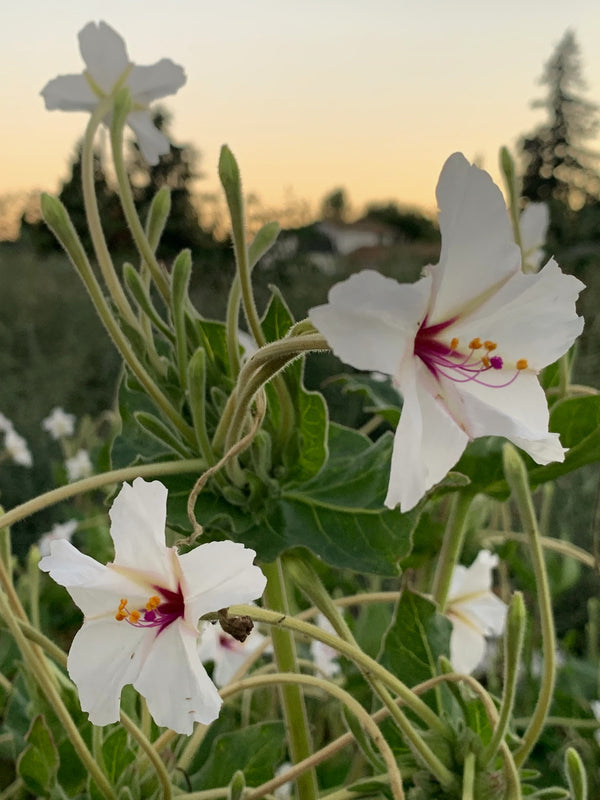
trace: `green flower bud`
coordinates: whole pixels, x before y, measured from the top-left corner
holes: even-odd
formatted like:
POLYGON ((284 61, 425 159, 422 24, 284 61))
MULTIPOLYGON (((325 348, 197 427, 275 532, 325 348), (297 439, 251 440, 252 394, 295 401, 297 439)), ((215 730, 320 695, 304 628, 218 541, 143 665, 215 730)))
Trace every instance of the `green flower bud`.
POLYGON ((246 787, 244 774, 240 769, 234 773, 228 788, 228 800, 242 800, 246 787))
POLYGON ((581 758, 577 751, 570 746, 565 753, 565 769, 571 793, 572 800, 587 800, 588 796, 587 781, 586 771, 581 758))
POLYGON ((167 186, 163 186, 153 197, 146 224, 147 237, 151 248, 154 252, 158 246, 161 237, 171 209, 171 197, 170 190, 167 186))

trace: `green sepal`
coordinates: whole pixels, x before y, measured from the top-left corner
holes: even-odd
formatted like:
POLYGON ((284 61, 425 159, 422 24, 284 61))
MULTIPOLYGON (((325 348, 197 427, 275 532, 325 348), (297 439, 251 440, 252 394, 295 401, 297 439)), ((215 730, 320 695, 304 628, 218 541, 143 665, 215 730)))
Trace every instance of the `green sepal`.
POLYGON ((176 343, 178 369, 181 387, 185 387, 187 382, 187 339, 186 332, 185 309, 192 266, 191 252, 188 248, 179 253, 173 265, 171 279, 171 311, 174 323, 176 343))
POLYGON ((206 357, 205 350, 199 347, 189 361, 187 378, 189 402, 196 439, 202 453, 209 463, 214 463, 214 457, 207 431, 205 410, 206 404, 206 357))
POLYGON ((249 268, 252 269, 260 259, 264 255, 271 249, 280 233, 281 228, 278 222, 269 222, 262 226, 256 234, 248 248, 248 254, 249 268))

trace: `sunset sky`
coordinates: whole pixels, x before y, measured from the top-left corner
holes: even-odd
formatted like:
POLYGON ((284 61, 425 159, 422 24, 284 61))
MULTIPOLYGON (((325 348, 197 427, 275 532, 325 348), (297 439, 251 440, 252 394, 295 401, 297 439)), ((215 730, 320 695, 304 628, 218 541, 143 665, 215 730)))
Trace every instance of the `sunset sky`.
POLYGON ((205 179, 197 187, 204 192, 217 189, 216 167, 220 145, 226 141, 238 158, 247 190, 257 193, 265 204, 278 206, 289 192, 316 204, 333 187, 345 186, 356 209, 369 200, 392 200, 434 209, 434 187, 444 159, 456 149, 479 161, 497 177, 497 155, 500 145, 514 146, 520 134, 533 128, 544 116, 529 103, 544 93, 538 82, 543 66, 568 26, 574 29, 580 46, 589 99, 600 102, 600 4, 587 0, 487 0, 256 0, 175 0, 169 5, 149 0, 79 0, 75 3, 20 0, 3 4, 0 55, 3 79, 0 88, 3 112, 0 194, 38 188, 56 192, 77 139, 84 131, 86 114, 45 111, 39 91, 50 78, 83 69, 76 35, 87 21, 104 19, 125 37, 131 60, 146 65, 166 56, 184 65, 189 83, 166 103, 174 115, 174 140, 193 143, 201 152, 205 179))

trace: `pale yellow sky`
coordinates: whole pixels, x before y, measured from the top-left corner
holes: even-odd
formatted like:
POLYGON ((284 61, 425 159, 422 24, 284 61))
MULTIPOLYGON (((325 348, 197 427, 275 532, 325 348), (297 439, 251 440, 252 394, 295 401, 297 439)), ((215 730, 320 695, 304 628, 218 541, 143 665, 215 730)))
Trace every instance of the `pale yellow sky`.
POLYGON ((545 62, 568 26, 574 29, 580 45, 589 98, 600 103, 600 4, 586 0, 487 0, 414 0, 179 0, 169 5, 151 0, 79 0, 75 3, 23 0, 4 5, 0 29, 1 99, 3 112, 0 194, 30 189, 56 190, 76 141, 83 132, 87 116, 80 113, 46 112, 38 92, 52 76, 82 70, 76 34, 87 21, 103 19, 125 36, 131 60, 144 65, 166 56, 184 65, 189 83, 166 103, 175 115, 174 139, 195 144, 202 153, 202 192, 218 189, 216 167, 220 145, 227 141, 239 160, 246 188, 270 205, 283 205, 286 190, 315 204, 333 187, 344 185, 355 208, 372 199, 391 200, 434 208, 434 189, 442 162, 456 149, 478 160, 498 178, 497 155, 500 145, 514 146, 519 135, 533 127, 543 116, 528 106, 541 92, 537 82, 545 62))

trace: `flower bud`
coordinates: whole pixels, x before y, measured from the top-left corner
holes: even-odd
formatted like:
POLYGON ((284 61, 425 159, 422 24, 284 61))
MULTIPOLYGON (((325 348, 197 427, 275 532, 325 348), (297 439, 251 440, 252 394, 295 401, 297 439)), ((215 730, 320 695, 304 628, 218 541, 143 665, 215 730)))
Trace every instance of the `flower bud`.
POLYGON ((111 123, 111 131, 121 131, 124 127, 126 123, 126 119, 132 108, 132 97, 129 88, 125 86, 118 91, 114 97, 113 112, 111 123))
POLYGON ((586 771, 581 758, 577 751, 570 746, 565 753, 565 768, 572 798, 575 800, 587 800, 588 796, 586 771))
POLYGON ((245 792, 245 777, 243 771, 239 770, 234 773, 228 788, 228 800, 242 800, 245 792))
POLYGON ((147 238, 153 251, 157 248, 171 209, 171 200, 170 189, 166 186, 162 186, 153 198, 148 215, 146 225, 147 238))
POLYGON ((260 228, 249 247, 249 263, 251 268, 257 263, 264 254, 270 250, 277 238, 281 229, 278 222, 269 222, 260 228))

